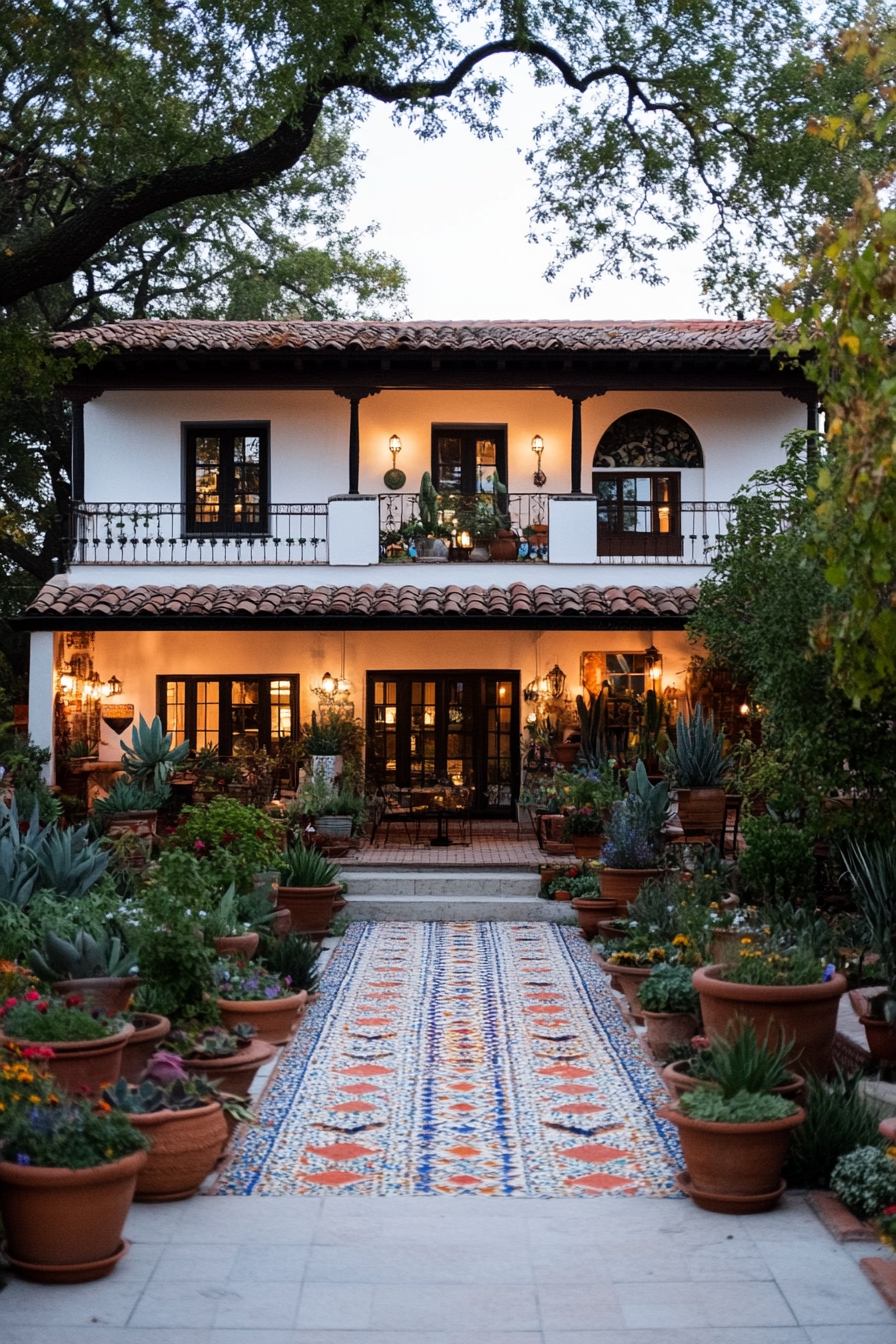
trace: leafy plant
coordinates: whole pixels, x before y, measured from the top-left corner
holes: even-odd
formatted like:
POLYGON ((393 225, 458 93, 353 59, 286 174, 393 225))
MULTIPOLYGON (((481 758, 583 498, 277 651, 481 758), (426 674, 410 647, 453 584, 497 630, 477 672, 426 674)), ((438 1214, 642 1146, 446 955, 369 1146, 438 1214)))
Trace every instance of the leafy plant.
POLYGON ((105 1165, 135 1152, 149 1149, 149 1140, 129 1122, 124 1114, 114 1111, 96 1112, 89 1102, 59 1100, 55 1103, 50 1101, 0 1115, 0 1140, 5 1161, 40 1167, 79 1169, 105 1165))
POLYGON ((242 804, 233 799, 221 797, 199 806, 184 807, 171 841, 173 848, 189 851, 200 860, 210 883, 221 890, 234 881, 238 895, 251 893, 254 873, 276 868, 279 857, 278 826, 265 812, 258 808, 242 804))
POLYGON ((867 943, 880 959, 880 969, 886 979, 888 990, 872 999, 872 1014, 892 1023, 896 1020, 896 845, 877 839, 858 839, 851 837, 844 843, 841 856, 856 894, 860 917, 867 943))
POLYGON ((576 708, 580 725, 581 739, 579 758, 588 770, 604 770, 609 753, 607 735, 607 697, 602 689, 596 696, 590 694, 587 703, 582 695, 576 696, 576 708))
POLYGON ((877 1132, 882 1113, 881 1105, 868 1099, 861 1090, 862 1072, 847 1075, 838 1067, 830 1081, 812 1074, 807 1077, 806 1120, 793 1134, 788 1154, 785 1174, 789 1183, 802 1188, 829 1187, 832 1173, 839 1159, 859 1148, 872 1147, 883 1151, 887 1141, 877 1132))
POLYGON ((166 786, 145 788, 130 780, 119 778, 113 782, 108 794, 105 798, 96 798, 93 809, 96 814, 102 817, 110 817, 116 814, 144 811, 155 811, 163 807, 170 797, 170 787, 166 786))
POLYGON ((639 762, 652 767, 654 773, 669 745, 668 728, 670 711, 664 697, 651 688, 645 693, 641 721, 638 728, 637 750, 639 762))
MULTIPOLYGON (((747 947, 742 947, 736 960, 726 965, 720 973, 720 978, 731 983, 766 986, 780 985, 785 986, 820 984, 828 973, 828 967, 811 952, 798 947, 788 951, 765 950, 752 944, 747 947)), ((831 964, 829 972, 833 973, 834 968, 831 964)))
POLYGON ((149 726, 141 713, 138 724, 132 728, 131 746, 126 746, 122 739, 122 765, 130 780, 141 788, 161 789, 179 766, 184 763, 190 752, 189 741, 173 747, 173 734, 164 732, 160 718, 156 715, 149 726))
POLYGON ((642 805, 649 837, 653 840, 658 840, 669 813, 669 788, 666 780, 653 783, 649 780, 644 762, 639 759, 634 768, 628 772, 627 785, 629 795, 637 798, 642 805))
POLYGON ((248 967, 228 960, 219 960, 212 969, 218 997, 232 1001, 270 1001, 287 997, 298 992, 291 984, 289 975, 279 976, 262 965, 254 964, 248 967))
POLYGON ((42 996, 30 990, 21 1001, 8 1002, 0 1011, 3 1032, 10 1038, 44 1043, 101 1040, 119 1032, 123 1026, 123 1020, 117 1017, 109 1018, 86 1011, 79 996, 71 995, 64 999, 42 996))
POLYGON ((781 1040, 774 1046, 769 1045, 769 1034, 760 1044, 754 1024, 743 1020, 730 1023, 725 1037, 716 1037, 707 1048, 700 1050, 691 1060, 690 1075, 697 1080, 716 1085, 724 1097, 730 1098, 741 1092, 764 1093, 786 1084, 792 1078, 786 1062, 792 1042, 781 1040))
POLYGON ((689 724, 682 714, 677 719, 675 745, 670 745, 662 758, 665 766, 678 788, 714 788, 722 783, 728 768, 723 756, 725 739, 723 731, 715 735, 712 712, 705 720, 702 704, 697 704, 689 724))
POLYGON ((886 1206, 896 1201, 896 1162, 877 1146, 868 1145, 860 1147, 838 1159, 831 1175, 830 1187, 851 1212, 862 1218, 872 1217, 886 1206))
POLYGON ((203 866, 193 855, 175 850, 165 853, 143 892, 137 941, 142 984, 135 998, 143 1010, 159 1012, 176 1022, 186 1018, 217 1021, 217 1009, 213 1001, 212 954, 197 934, 205 908, 195 903, 209 898, 203 866))
POLYGON ((32 948, 29 957, 30 965, 41 979, 48 982, 72 979, 125 976, 133 972, 133 957, 123 945, 119 937, 106 935, 98 939, 93 937, 85 929, 78 929, 72 942, 47 929, 44 935, 44 953, 32 948))
POLYGON ((722 1093, 708 1087, 699 1087, 682 1095, 679 1102, 682 1112, 694 1119, 712 1123, 737 1124, 763 1123, 778 1120, 794 1115, 798 1109, 794 1103, 776 1094, 763 1094, 741 1091, 730 1097, 725 1097, 722 1093))
POLYGON ((320 946, 300 932, 292 931, 283 938, 271 938, 266 940, 261 959, 266 968, 284 980, 288 977, 294 993, 304 989, 309 995, 316 992, 319 984, 319 970, 320 946))
POLYGON ((339 881, 341 871, 339 865, 329 861, 322 852, 311 846, 306 846, 300 842, 288 846, 282 858, 280 866, 280 876, 281 884, 288 887, 318 888, 329 886, 339 881))
POLYGON ((123 1078, 102 1090, 102 1099, 112 1110, 126 1114, 152 1114, 168 1110, 181 1111, 201 1108, 218 1099, 217 1089, 201 1079, 194 1077, 186 1079, 177 1078, 165 1087, 148 1079, 137 1085, 131 1085, 123 1078))
POLYGON ((693 987, 691 971, 684 966, 678 965, 659 964, 652 969, 650 975, 638 988, 638 999, 641 1006, 646 1012, 661 1013, 696 1013, 699 1008, 699 997, 693 987))
POLYGON ((583 807, 567 812, 563 828, 562 837, 564 841, 568 841, 577 836, 597 836, 603 831, 603 822, 599 813, 589 803, 583 807))
POLYGON ((810 832, 791 823, 777 821, 769 816, 745 818, 742 829, 747 848, 740 856, 738 866, 744 893, 749 897, 777 901, 798 900, 806 897, 814 890, 815 876, 814 840, 810 832))

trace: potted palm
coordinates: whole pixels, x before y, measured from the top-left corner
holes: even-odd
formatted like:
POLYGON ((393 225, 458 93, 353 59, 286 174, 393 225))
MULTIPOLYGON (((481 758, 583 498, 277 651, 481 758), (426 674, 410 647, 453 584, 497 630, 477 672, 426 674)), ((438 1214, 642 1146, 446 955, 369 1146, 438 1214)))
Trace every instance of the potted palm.
POLYGON ((292 930, 322 936, 326 933, 333 916, 333 904, 341 889, 339 880, 340 868, 314 847, 306 846, 300 841, 286 846, 280 870, 280 883, 278 897, 281 907, 289 908, 292 930))
POLYGON ((123 948, 119 936, 96 939, 84 929, 77 930, 71 942, 49 929, 44 933, 44 952, 33 949, 29 955, 31 968, 41 980, 52 984, 54 992, 59 996, 78 995, 88 1009, 99 1008, 104 1014, 113 1015, 127 1011, 132 996, 140 981, 135 969, 133 955, 123 948))
POLYGON ((685 833, 702 833, 720 837, 724 832, 726 809, 726 793, 723 782, 729 767, 723 756, 725 740, 723 731, 715 734, 712 712, 705 720, 702 705, 698 704, 689 723, 680 714, 677 721, 675 746, 670 745, 664 755, 663 762, 675 785, 679 820, 685 833))
POLYGON ((698 1027, 699 999, 693 987, 691 970, 683 965, 659 964, 652 969, 648 977, 637 987, 637 996, 646 1027, 647 1043, 656 1060, 663 1063, 667 1060, 673 1046, 690 1041, 698 1027))

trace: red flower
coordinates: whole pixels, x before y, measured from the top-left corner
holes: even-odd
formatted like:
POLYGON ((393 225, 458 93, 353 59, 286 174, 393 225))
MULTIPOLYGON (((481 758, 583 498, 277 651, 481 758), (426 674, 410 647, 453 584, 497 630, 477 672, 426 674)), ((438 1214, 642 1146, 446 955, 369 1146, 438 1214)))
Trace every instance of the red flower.
POLYGON ((46 1001, 42 1001, 35 1005, 38 1012, 45 1014, 49 1011, 49 1005, 46 1001))
POLYGON ((255 832, 256 838, 261 840, 265 840, 265 832, 260 828, 255 832))
POLYGON ((9 1007, 15 1006, 18 1002, 18 999, 15 997, 9 997, 6 1002, 6 1006, 9 1007))
POLYGON ((73 1008, 81 1006, 83 1002, 83 998, 77 994, 72 994, 67 996, 64 1002, 66 1007, 73 1008))
POLYGON ((35 1002, 39 1000, 41 996, 36 990, 30 990, 25 993, 24 998, 26 1002, 35 1002))
POLYGON ((896 1215, 896 1204, 883 1208, 883 1214, 889 1216, 896 1215))
POLYGON ((573 878, 578 876, 578 869, 574 867, 568 869, 566 874, 568 878, 573 878))

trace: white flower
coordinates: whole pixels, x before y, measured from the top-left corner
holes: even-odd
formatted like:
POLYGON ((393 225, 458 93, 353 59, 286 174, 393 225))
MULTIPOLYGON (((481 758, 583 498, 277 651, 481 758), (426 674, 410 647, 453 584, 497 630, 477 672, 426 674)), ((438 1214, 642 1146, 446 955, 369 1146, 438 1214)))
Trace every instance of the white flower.
POLYGON ((200 918, 204 918, 207 917, 207 913, 203 910, 201 910, 197 913, 200 918))

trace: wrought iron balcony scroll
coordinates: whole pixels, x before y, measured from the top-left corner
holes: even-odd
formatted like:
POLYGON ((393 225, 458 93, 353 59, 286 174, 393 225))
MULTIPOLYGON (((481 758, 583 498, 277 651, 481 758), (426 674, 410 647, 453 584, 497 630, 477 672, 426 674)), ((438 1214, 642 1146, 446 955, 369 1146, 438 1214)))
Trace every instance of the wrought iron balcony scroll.
POLYGON ((326 504, 270 504, 266 509, 266 529, 237 531, 188 530, 189 519, 185 505, 177 503, 78 503, 72 511, 69 544, 69 563, 76 565, 320 565, 328 563, 328 509, 326 504))

